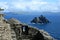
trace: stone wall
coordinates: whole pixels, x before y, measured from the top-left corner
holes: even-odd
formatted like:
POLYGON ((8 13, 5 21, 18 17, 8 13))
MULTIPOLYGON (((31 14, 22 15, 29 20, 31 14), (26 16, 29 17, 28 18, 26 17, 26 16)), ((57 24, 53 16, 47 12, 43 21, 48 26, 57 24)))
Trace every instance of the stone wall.
POLYGON ((12 40, 12 38, 11 35, 12 37, 11 32, 10 25, 8 24, 4 24, 0 23, 3 25, 0 25, 0 40, 12 40))

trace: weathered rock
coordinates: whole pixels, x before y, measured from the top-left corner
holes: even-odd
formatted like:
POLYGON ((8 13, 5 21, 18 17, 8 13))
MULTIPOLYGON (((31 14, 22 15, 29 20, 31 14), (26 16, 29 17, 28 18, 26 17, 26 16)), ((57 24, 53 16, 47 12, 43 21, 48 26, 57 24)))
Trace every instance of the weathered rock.
POLYGON ((41 30, 40 31, 43 35, 45 40, 56 40, 54 38, 49 35, 49 33, 45 32, 47 31, 41 30))
POLYGON ((47 19, 42 15, 40 17, 36 17, 30 22, 33 23, 39 23, 44 24, 45 23, 49 23, 49 20, 47 19))
POLYGON ((12 36, 11 33, 10 24, 6 23, 6 21, 4 21, 4 19, 3 14, 0 14, 0 40, 13 40, 11 36, 12 36))

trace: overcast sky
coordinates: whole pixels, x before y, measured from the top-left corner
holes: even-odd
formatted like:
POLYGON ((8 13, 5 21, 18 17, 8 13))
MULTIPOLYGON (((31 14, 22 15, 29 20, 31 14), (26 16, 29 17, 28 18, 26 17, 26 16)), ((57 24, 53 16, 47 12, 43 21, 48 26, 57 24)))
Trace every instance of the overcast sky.
POLYGON ((0 0, 0 7, 5 9, 5 11, 14 11, 12 12, 16 11, 14 12, 19 11, 40 11, 38 12, 42 11, 46 11, 59 12, 60 10, 60 0, 0 0))

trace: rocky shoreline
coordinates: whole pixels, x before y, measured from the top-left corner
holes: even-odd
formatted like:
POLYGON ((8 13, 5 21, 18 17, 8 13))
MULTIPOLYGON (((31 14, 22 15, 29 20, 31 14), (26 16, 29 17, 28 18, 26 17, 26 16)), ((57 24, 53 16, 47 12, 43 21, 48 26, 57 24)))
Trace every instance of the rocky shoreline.
POLYGON ((49 35, 49 33, 43 30, 42 30, 35 28, 26 24, 19 22, 19 20, 13 18, 9 20, 9 23, 14 25, 13 26, 11 25, 11 27, 13 27, 14 30, 15 30, 15 32, 20 30, 20 33, 16 34, 17 35, 20 34, 20 36, 16 36, 19 37, 18 40, 21 40, 22 39, 22 40, 37 40, 38 39, 38 40, 56 40, 53 37, 49 35), (15 22, 14 22, 15 21, 15 22), (10 22, 11 22, 11 23, 10 22), (15 27, 15 28, 14 28, 15 27), (20 28, 20 29, 19 28, 20 28), (16 30, 17 29, 17 30, 16 30), (19 30, 18 29, 19 29, 19 30))
POLYGON ((2 40, 55 40, 51 35, 50 37, 49 33, 43 30, 38 29, 23 23, 22 23, 18 20, 14 18, 12 18, 8 20, 3 17, 4 15, 5 14, 0 14, 0 20, 1 18, 0 23, 1 23, 0 28, 0 35, 2 36, 0 36, 2 40), (2 35, 1 33, 2 31, 2 35), (2 29, 1 30, 1 28, 2 28, 2 29), (6 33, 3 33, 4 32, 6 33))

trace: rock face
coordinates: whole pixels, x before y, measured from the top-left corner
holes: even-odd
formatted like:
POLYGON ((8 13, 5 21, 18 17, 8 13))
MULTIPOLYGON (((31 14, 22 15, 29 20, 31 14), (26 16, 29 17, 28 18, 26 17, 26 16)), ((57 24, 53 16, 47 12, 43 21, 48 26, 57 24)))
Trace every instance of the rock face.
POLYGON ((42 23, 40 24, 45 23, 49 23, 49 20, 47 19, 42 15, 40 17, 36 17, 30 22, 33 23, 42 23))
POLYGON ((0 40, 13 40, 11 36, 12 36, 11 33, 10 24, 6 23, 6 21, 4 21, 3 14, 0 14, 0 40))
POLYGON ((12 18, 8 20, 4 19, 3 14, 0 14, 0 40, 54 40, 54 38, 52 37, 46 32, 42 30, 38 30, 37 28, 34 28, 26 24, 22 23, 18 20, 14 18, 12 18))
POLYGON ((22 24, 21 22, 19 22, 19 20, 15 19, 14 18, 9 20, 10 25, 11 24, 11 27, 15 32, 16 33, 16 38, 17 40, 56 40, 52 37, 45 31, 44 30, 39 30, 28 25, 30 25, 22 24), (14 20, 13 19, 14 19, 14 20), (14 21, 15 21, 15 22, 14 21))

